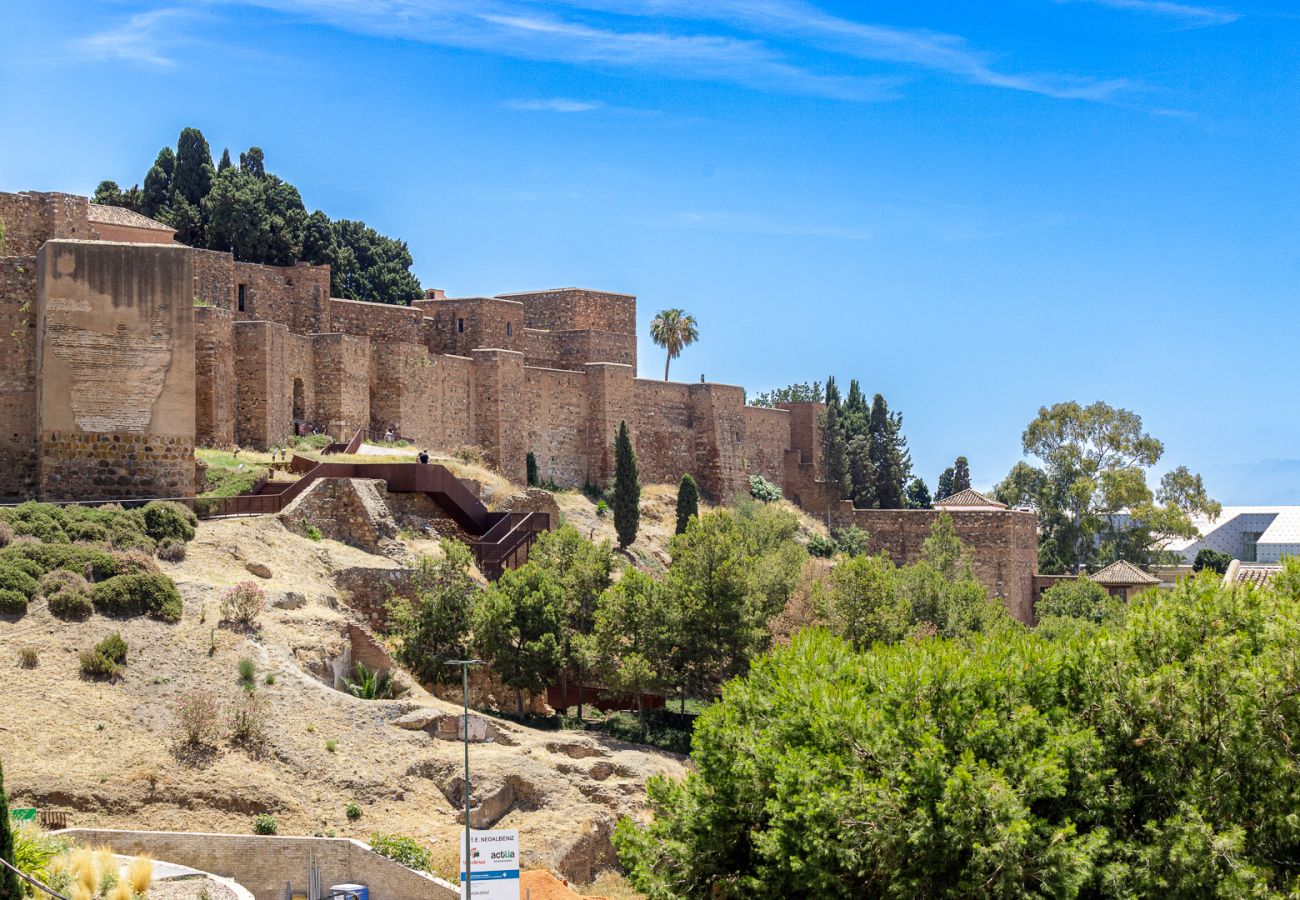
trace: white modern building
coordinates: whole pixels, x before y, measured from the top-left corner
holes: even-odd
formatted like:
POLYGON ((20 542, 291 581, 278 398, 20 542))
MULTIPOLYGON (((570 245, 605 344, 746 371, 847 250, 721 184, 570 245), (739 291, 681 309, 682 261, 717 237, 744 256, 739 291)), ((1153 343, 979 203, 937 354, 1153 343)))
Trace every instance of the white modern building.
POLYGON ((1167 549, 1176 552, 1188 563, 1193 562, 1198 551, 1205 548, 1225 553, 1245 563, 1278 563, 1283 556, 1300 556, 1300 506, 1224 506, 1219 516, 1213 522, 1201 516, 1194 521, 1201 535, 1194 539, 1178 539, 1169 544, 1167 549))

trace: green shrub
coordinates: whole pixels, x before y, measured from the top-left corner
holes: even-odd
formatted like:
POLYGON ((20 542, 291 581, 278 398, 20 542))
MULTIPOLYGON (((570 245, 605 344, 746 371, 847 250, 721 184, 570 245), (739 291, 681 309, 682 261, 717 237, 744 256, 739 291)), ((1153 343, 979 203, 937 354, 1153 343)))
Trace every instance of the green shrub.
POLYGON ((319 542, 323 539, 323 535, 319 528, 313 524, 304 520, 303 524, 306 537, 313 541, 319 542))
POLYGON ((430 852, 423 848, 415 839, 402 835, 376 832, 370 835, 369 842, 371 849, 378 854, 394 860, 407 867, 417 871, 430 871, 430 852))
POLYGON ((750 494, 753 498, 762 502, 772 502, 784 499, 781 489, 760 475, 750 475, 749 480, 750 494))
POLYGON ((170 579, 163 575, 151 574, 118 575, 95 585, 91 598, 95 609, 105 615, 132 616, 144 614, 166 621, 179 621, 183 608, 181 597, 170 579))
POLYGON ((11 589, 0 589, 0 614, 7 615, 21 615, 25 614, 29 602, 26 596, 19 592, 11 589))
POLYGON ((15 534, 11 525, 6 521, 0 519, 0 549, 7 546, 15 539, 15 534))
POLYGON ((16 542, 0 552, 0 566, 8 559, 22 559, 39 566, 41 574, 59 569, 80 572, 91 581, 102 581, 119 574, 117 563, 108 552, 93 546, 69 544, 42 544, 31 542, 16 542))
POLYGON ((90 678, 99 679, 114 680, 120 676, 123 667, 95 649, 83 651, 80 655, 80 668, 82 673, 90 678))
POLYGON ((116 566, 117 574, 122 575, 149 574, 158 574, 161 570, 152 556, 139 548, 132 548, 124 550, 114 550, 110 554, 116 566))
POLYGON ((255 746, 264 743, 266 739, 266 726, 269 713, 269 705, 259 694, 252 690, 246 690, 234 703, 231 709, 230 734, 232 741, 249 746, 255 746))
POLYGON ((353 802, 347 805, 345 812, 347 818, 351 821, 357 821, 362 815, 362 809, 357 803, 353 802))
POLYGON ((836 550, 836 543, 830 538, 817 534, 813 534, 809 539, 807 546, 809 554, 816 557, 825 558, 829 558, 833 556, 836 550))
POLYGON ((40 591, 46 597, 51 614, 63 619, 78 620, 88 618, 93 611, 90 595, 91 586, 83 576, 69 570, 55 570, 45 575, 40 582, 40 591))
POLYGON ((30 502, 6 511, 6 517, 16 535, 33 537, 45 543, 67 543, 69 539, 61 524, 61 514, 58 508, 51 505, 30 502))
POLYGON ((65 531, 71 540, 83 542, 107 542, 110 537, 109 527, 100 522, 89 520, 79 520, 65 524, 65 531))
POLYGON ((261 835, 276 835, 278 831, 278 824, 275 818, 269 814, 263 813, 255 816, 253 820, 252 829, 254 834, 261 835))
POLYGON ((40 585, 36 577, 23 568, 12 564, 0 563, 0 590, 8 590, 21 594, 25 600, 30 599, 37 591, 40 585))
POLYGON ((250 688, 256 677, 256 665, 254 660, 249 657, 244 657, 239 660, 237 667, 240 681, 250 688))
POLYGON ((1208 548, 1202 548, 1197 553, 1192 566, 1193 572, 1199 572, 1207 568, 1221 575, 1226 573, 1228 567, 1234 559, 1231 554, 1218 551, 1208 548))
POLYGON ((159 544, 156 552, 159 559, 170 562, 181 562, 187 557, 187 546, 184 541, 169 537, 163 539, 159 544))
POLYGON ((125 665, 128 649, 127 644, 118 632, 114 632, 96 645, 94 650, 116 663, 125 665))
POLYGON ((115 550, 137 549, 152 554, 156 546, 156 542, 147 532, 142 511, 136 508, 135 510, 116 512, 107 522, 109 544, 115 550))
POLYGON ((869 543, 869 536, 866 531, 854 525, 850 525, 843 528, 832 528, 830 534, 837 551, 845 554, 851 557, 863 555, 867 552, 869 543))
POLYGON ((197 519, 193 511, 181 504, 169 501, 153 501, 143 506, 142 517, 146 533, 157 542, 169 538, 182 541, 193 540, 197 519))
POLYGON ((1044 592, 1035 607, 1035 614, 1040 621, 1052 617, 1068 617, 1097 623, 1115 616, 1122 608, 1120 601, 1110 596, 1106 589, 1085 577, 1059 582, 1044 592))
POLYGON ((595 510, 597 516, 602 518, 608 515, 609 510, 609 506, 606 500, 604 498, 597 500, 595 510))

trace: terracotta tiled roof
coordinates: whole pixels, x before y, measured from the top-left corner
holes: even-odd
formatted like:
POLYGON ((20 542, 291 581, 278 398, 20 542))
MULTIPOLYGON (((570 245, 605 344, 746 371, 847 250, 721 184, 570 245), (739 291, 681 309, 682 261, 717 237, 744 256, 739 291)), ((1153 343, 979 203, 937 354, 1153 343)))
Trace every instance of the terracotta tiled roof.
POLYGON ((1152 585, 1160 583, 1159 579, 1154 577, 1132 564, 1124 560, 1118 560, 1098 572, 1088 576, 1094 582, 1105 585, 1152 585))
POLYGON ((90 203, 88 210, 88 221, 95 223, 169 232, 174 234, 175 229, 163 223, 128 209, 120 207, 90 203))
POLYGON ((1281 571, 1281 566, 1276 565, 1240 563, 1234 567, 1230 567, 1225 576, 1225 580, 1232 584, 1249 584, 1258 587, 1262 587, 1274 576, 1281 571))
POLYGON ((937 509, 943 509, 955 507, 967 508, 978 507, 1002 509, 1006 509, 1006 504, 994 500, 972 489, 967 488, 941 500, 934 502, 933 506, 937 509))

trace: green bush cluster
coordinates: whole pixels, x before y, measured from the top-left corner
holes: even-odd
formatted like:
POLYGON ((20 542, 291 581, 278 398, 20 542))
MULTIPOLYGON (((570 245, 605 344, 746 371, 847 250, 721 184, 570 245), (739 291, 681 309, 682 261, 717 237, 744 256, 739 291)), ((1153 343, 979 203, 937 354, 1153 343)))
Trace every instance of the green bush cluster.
MULTIPOLYGON (((31 502, 0 510, 0 520, 7 532, 19 537, 29 536, 45 544, 68 544, 76 542, 94 542, 107 544, 116 550, 134 548, 152 552, 158 541, 170 537, 185 541, 193 539, 196 520, 193 512, 183 505, 167 501, 153 501, 137 509, 126 510, 114 503, 93 507, 72 505, 68 506, 31 502)), ((1 547, 9 541, 0 541, 1 547)))
POLYGON ((1300 560, 1292 560, 1268 590, 1225 586, 1212 574, 1134 598, 1123 617, 1049 634, 1017 625, 958 638, 933 637, 859 649, 819 629, 806 630, 725 688, 722 701, 704 712, 694 727, 694 770, 682 780, 654 778, 648 787, 653 823, 621 822, 613 841, 636 889, 655 897, 1139 897, 1293 896, 1300 887, 1300 831, 1294 814, 1300 791, 1300 706, 1295 697, 1296 650, 1300 643, 1300 560))
POLYGON ((0 612, 11 614, 20 614, 25 612, 28 603, 40 587, 36 576, 40 573, 33 574, 29 566, 23 566, 19 562, 0 558, 0 612))
POLYGON ((255 816, 253 820, 253 833, 259 835, 276 835, 278 831, 278 823, 274 816, 264 813, 255 816))
POLYGON ((179 621, 183 608, 182 600, 174 584, 165 576, 158 574, 133 574, 117 576, 96 584, 92 591, 91 598, 94 608, 104 615, 119 616, 145 615, 166 621, 179 621))
POLYGON ((82 672, 89 677, 103 679, 114 679, 118 677, 126 661, 128 649, 126 642, 116 632, 101 641, 91 649, 83 652, 80 656, 80 667, 82 672))
POLYGON ((430 871, 431 854, 414 839, 404 835, 375 832, 370 835, 369 842, 371 849, 378 854, 394 860, 409 868, 418 871, 430 871))
POLYGON ((762 502, 774 502, 783 499, 783 494, 780 488, 760 475, 751 475, 748 480, 751 497, 762 502))
POLYGON ((61 569, 49 572, 41 579, 40 590, 47 601, 51 613, 57 617, 72 620, 86 619, 94 611, 90 596, 91 586, 85 578, 75 572, 61 569))

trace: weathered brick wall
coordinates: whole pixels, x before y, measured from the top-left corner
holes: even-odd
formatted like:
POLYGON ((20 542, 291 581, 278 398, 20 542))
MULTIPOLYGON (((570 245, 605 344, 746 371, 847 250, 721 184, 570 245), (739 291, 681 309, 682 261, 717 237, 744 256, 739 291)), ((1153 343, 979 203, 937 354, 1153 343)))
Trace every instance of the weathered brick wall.
POLYGON ((527 430, 526 450, 533 452, 537 461, 539 477, 567 487, 582 485, 588 477, 587 436, 589 409, 587 374, 580 372, 524 367, 524 388, 527 430))
POLYGON ((48 241, 39 254, 37 311, 39 400, 40 495, 49 500, 173 496, 190 494, 194 486, 193 446, 195 430, 195 342, 192 294, 193 272, 188 251, 176 245, 134 245, 81 241, 48 241))
POLYGON ((526 478, 526 408, 523 389, 524 377, 523 354, 518 352, 492 349, 476 349, 472 353, 474 380, 473 410, 476 429, 476 443, 482 448, 492 464, 515 483, 523 483, 526 478))
POLYGON ((227 446, 235 441, 235 398, 237 393, 233 320, 229 310, 213 306, 194 308, 196 345, 195 352, 195 442, 201 446, 227 446))
POLYGON ((235 261, 229 253, 208 250, 192 249, 190 252, 195 275, 194 297, 199 301, 235 313, 237 304, 237 288, 238 280, 235 261))
POLYGON ((282 267, 240 262, 234 262, 235 291, 233 301, 236 318, 248 321, 258 320, 275 322, 298 334, 313 334, 329 330, 329 303, 330 283, 329 267, 304 264, 282 267), (241 284, 244 289, 244 310, 238 310, 238 295, 241 284))
POLYGON ((637 455, 643 482, 677 482, 685 472, 693 474, 704 491, 714 493, 697 471, 696 436, 691 385, 638 378, 634 383, 631 415, 627 417, 637 455))
POLYGON ((0 256, 36 256, 40 248, 47 240, 56 239, 90 240, 95 237, 87 218, 89 202, 87 198, 67 194, 34 192, 8 193, 0 192, 0 219, 4 224, 5 238, 0 250, 0 256))
MULTIPOLYGON (((950 511, 957 536, 972 549, 974 575, 996 596, 1003 600, 1010 614, 1024 622, 1033 622, 1034 578, 1037 566, 1037 519, 1033 513, 1015 510, 950 511)), ((839 526, 855 525, 869 534, 869 552, 886 552, 898 566, 918 561, 922 544, 941 512, 933 510, 856 510, 845 500, 833 511, 832 522, 839 526)))
POLYGON ((491 348, 519 351, 525 351, 524 320, 524 306, 518 301, 481 297, 414 301, 412 305, 425 317, 425 332, 430 350, 435 353, 467 356, 472 349, 491 348))
POLYGON ((746 475, 757 474, 778 485, 783 483, 785 476, 785 456, 790 444, 791 417, 788 411, 784 410, 744 406, 742 412, 744 436, 741 446, 741 468, 746 475))
POLYGON ((398 426, 399 435, 425 440, 436 431, 437 410, 434 402, 437 390, 435 363, 421 343, 392 342, 383 344, 372 343, 369 354, 369 427, 372 434, 382 433, 389 427, 398 426))
POLYGON ((634 404, 636 378, 634 368, 628 365, 608 363, 593 363, 585 366, 589 406, 587 436, 587 481, 592 484, 605 485, 613 475, 613 462, 612 445, 621 421, 627 420, 631 431, 638 427, 634 404))
POLYGON ((422 316, 420 311, 409 307, 332 298, 329 302, 329 325, 327 330, 347 334, 369 336, 375 344, 391 342, 420 343, 422 339, 422 316))
POLYGON ((524 351, 527 365, 543 368, 570 369, 580 371, 587 362, 615 362, 634 366, 636 358, 636 337, 632 335, 603 331, 549 331, 537 329, 525 329, 524 351))
POLYGON ((576 330, 606 331, 623 334, 636 334, 636 299, 633 295, 573 288, 564 288, 544 291, 515 293, 498 295, 502 298, 524 303, 525 323, 526 327, 553 331, 576 330))
POLYGON ((37 263, 35 256, 0 257, 0 353, 0 498, 13 499, 33 496, 36 492, 38 476, 37 463, 36 321, 37 263))
POLYGON ((85 846, 109 845, 118 854, 133 855, 147 854, 162 861, 171 862, 232 879, 253 893, 257 900, 282 900, 286 880, 305 894, 309 868, 313 864, 320 867, 322 887, 348 883, 367 885, 373 900, 407 900, 412 897, 433 900, 456 900, 460 891, 447 882, 413 870, 371 851, 367 845, 351 839, 134 831, 102 829, 71 829, 58 833, 85 846))
POLYGON ((315 416, 328 432, 340 440, 348 440, 358 428, 369 428, 370 421, 369 338, 344 334, 324 334, 314 336, 315 416))

